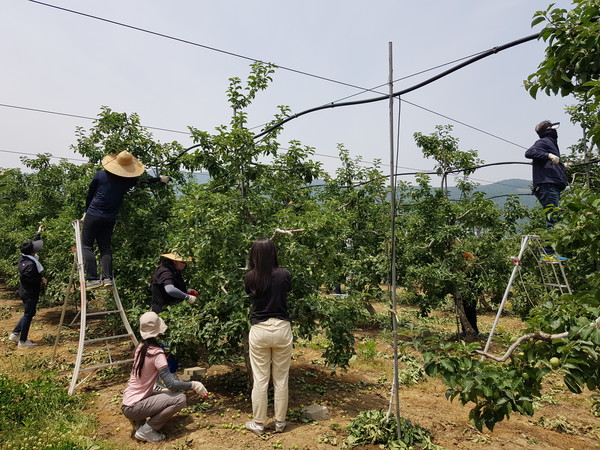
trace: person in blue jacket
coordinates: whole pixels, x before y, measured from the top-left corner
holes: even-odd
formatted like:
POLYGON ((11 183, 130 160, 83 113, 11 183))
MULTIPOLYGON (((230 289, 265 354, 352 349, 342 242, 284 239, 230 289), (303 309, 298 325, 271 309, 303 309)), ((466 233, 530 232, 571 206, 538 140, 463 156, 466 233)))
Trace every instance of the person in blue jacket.
MULTIPOLYGON (((86 290, 112 285, 113 271, 112 264, 111 241, 117 215, 122 204, 125 194, 139 183, 140 177, 145 171, 143 164, 128 151, 122 151, 117 154, 110 154, 104 157, 102 161, 103 170, 99 170, 94 176, 89 186, 86 202, 86 211, 84 215, 82 231, 82 250, 87 281, 86 290), (94 243, 97 243, 101 255, 102 279, 100 279, 97 268, 97 264, 93 249, 94 243)), ((170 177, 161 176, 148 178, 147 183, 161 182, 166 183, 170 177)))
MULTIPOLYGON (((552 123, 550 120, 543 120, 534 129, 540 138, 525 152, 525 157, 532 160, 532 169, 533 193, 536 197, 544 210, 551 206, 558 207, 560 202, 561 192, 566 188, 567 184, 565 168, 561 160, 560 151, 558 145, 558 137, 557 130, 560 124, 559 122, 552 123)), ((551 229, 555 222, 554 214, 550 213, 546 215, 546 229, 551 229)), ((548 245, 543 247, 548 255, 555 255, 554 249, 548 245)))

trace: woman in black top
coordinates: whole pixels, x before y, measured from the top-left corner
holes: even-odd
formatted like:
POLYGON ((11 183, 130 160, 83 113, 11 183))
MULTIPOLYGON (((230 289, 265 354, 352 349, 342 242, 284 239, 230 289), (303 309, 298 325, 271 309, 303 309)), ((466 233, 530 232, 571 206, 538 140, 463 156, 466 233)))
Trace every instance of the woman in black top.
POLYGON ((251 327, 249 335, 249 353, 253 376, 252 402, 254 419, 246 423, 246 428, 259 435, 263 433, 267 415, 267 394, 270 377, 273 381, 274 391, 274 404, 275 432, 281 432, 285 429, 288 400, 288 382, 292 351, 293 341, 287 303, 287 295, 291 288, 291 277, 288 271, 278 266, 276 245, 269 239, 259 239, 251 246, 249 258, 249 270, 244 281, 245 291, 252 299, 251 327))

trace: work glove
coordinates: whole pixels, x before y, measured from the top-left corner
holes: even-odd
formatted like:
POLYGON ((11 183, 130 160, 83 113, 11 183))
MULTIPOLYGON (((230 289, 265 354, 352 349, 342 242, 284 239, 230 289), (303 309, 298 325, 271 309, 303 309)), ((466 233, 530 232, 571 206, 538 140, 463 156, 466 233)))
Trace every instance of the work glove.
POLYGON ((161 175, 159 176, 160 182, 167 184, 165 183, 168 183, 170 181, 170 177, 169 176, 161 175))
POLYGON ((44 230, 46 226, 43 224, 41 224, 38 229, 37 234, 39 234, 44 230))
POLYGON ((47 282, 46 278, 42 277, 41 283, 43 288, 46 288, 47 284, 47 282))
POLYGON ((196 290, 192 289, 188 289, 187 292, 187 294, 197 297, 198 296, 198 292, 196 290))
POLYGON ((188 295, 186 299, 187 302, 191 304, 194 304, 196 302, 197 298, 196 296, 192 295, 188 295))
POLYGON ((560 162, 560 158, 557 156, 549 152, 548 157, 553 165, 555 165, 559 163, 560 162))
POLYGON ((196 381, 191 381, 193 391, 204 398, 208 397, 208 392, 204 385, 200 382, 196 381))
POLYGON ((564 163, 563 165, 564 169, 569 169, 571 168, 571 164, 569 163, 564 163))

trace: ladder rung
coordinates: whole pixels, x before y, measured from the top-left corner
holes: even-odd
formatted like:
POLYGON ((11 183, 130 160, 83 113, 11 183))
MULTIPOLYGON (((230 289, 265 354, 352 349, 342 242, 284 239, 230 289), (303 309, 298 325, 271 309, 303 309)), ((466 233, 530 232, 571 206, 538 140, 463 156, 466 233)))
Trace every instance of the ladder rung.
POLYGON ((568 288, 568 286, 566 285, 561 284, 545 283, 545 286, 551 287, 555 287, 568 288))
POLYGON ((114 362, 96 366, 84 368, 80 368, 80 372, 83 372, 95 370, 116 365, 120 365, 129 363, 134 361, 133 357, 132 359, 123 360, 119 361, 114 361, 114 362))
POLYGON ((87 317, 103 315, 106 315, 114 313, 120 313, 123 311, 116 309, 118 310, 103 311, 87 313, 86 316, 87 317))
POLYGON ((129 334, 125 334, 121 335, 117 335, 99 338, 91 339, 85 341, 85 343, 99 342, 102 341, 117 339, 119 339, 132 336, 129 334))

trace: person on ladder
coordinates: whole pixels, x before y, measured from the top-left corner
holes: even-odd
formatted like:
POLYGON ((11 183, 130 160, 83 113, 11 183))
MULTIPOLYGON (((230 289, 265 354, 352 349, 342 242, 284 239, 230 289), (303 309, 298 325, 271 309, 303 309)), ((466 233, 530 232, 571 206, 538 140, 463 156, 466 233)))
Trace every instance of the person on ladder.
POLYGON ((26 241, 20 245, 21 255, 18 260, 18 264, 20 280, 20 285, 18 291, 18 295, 22 299, 24 307, 24 313, 13 331, 9 336, 9 340, 17 342, 18 348, 30 348, 37 345, 28 338, 28 334, 33 317, 35 316, 41 290, 46 286, 46 281, 42 274, 44 269, 38 258, 37 253, 43 248, 43 242, 40 238, 45 225, 41 225, 32 240, 26 241))
MULTIPOLYGON (((89 290, 105 286, 111 287, 113 278, 111 244, 112 236, 117 216, 125 195, 129 190, 140 184, 140 177, 145 171, 144 165, 128 151, 122 151, 117 154, 110 154, 104 157, 102 161, 103 170, 97 172, 90 183, 86 199, 86 211, 83 218, 82 237, 82 251, 86 274, 86 289, 89 290), (98 275, 97 264, 93 249, 94 243, 97 243, 101 255, 102 279, 98 275)), ((145 182, 150 183, 160 182, 165 183, 169 181, 169 177, 165 176, 147 178, 145 182)))
MULTIPOLYGON (((560 125, 559 121, 554 123, 545 119, 534 128, 539 138, 525 153, 525 157, 532 160, 532 170, 533 192, 544 210, 552 206, 558 208, 560 200, 561 193, 567 186, 565 168, 562 162, 557 140, 558 140, 557 130, 560 125)), ((566 260, 566 258, 558 257, 552 246, 547 245, 543 247, 546 254, 542 255, 542 260, 566 260)), ((551 229, 556 221, 552 212, 551 212, 546 214, 546 230, 551 229)))

